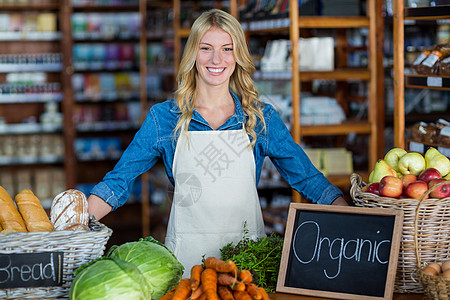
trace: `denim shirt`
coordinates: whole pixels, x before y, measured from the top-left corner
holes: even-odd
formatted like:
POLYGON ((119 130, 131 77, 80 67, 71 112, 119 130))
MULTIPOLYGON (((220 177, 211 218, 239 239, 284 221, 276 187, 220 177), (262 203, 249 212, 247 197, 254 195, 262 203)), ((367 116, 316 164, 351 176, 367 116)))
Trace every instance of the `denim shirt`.
MULTIPOLYGON (((172 169, 176 145, 176 138, 174 134, 174 129, 181 114, 174 98, 155 105, 150 109, 144 122, 112 171, 107 173, 101 182, 94 186, 90 193, 98 196, 104 200, 115 210, 126 202, 131 192, 135 180, 138 176, 147 171, 160 159, 163 161, 167 175, 171 183, 174 184, 172 169)), ((335 186, 331 184, 323 174, 317 170, 300 146, 294 142, 289 131, 271 104, 264 104, 263 113, 266 125, 266 130, 262 130, 262 124, 258 125, 255 130, 257 137, 253 152, 256 170, 256 184, 258 184, 264 159, 266 156, 270 158, 282 177, 305 198, 317 204, 329 204, 343 193, 335 186)), ((237 96, 231 92, 235 105, 235 114, 216 130, 233 130, 242 129, 246 117, 237 96)), ((188 131, 204 131, 213 130, 208 123, 195 109, 189 127, 188 131)))

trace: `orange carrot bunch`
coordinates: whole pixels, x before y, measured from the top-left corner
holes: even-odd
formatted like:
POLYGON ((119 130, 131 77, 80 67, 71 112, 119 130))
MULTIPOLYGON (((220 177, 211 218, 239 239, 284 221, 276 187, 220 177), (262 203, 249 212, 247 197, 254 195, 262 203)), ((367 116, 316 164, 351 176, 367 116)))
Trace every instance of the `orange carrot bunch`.
POLYGON ((204 265, 196 265, 191 268, 191 278, 182 279, 174 288, 161 298, 165 300, 269 300, 268 294, 262 287, 258 287, 253 281, 252 275, 249 270, 238 270, 233 261, 225 261, 215 257, 209 257, 204 260, 204 265))

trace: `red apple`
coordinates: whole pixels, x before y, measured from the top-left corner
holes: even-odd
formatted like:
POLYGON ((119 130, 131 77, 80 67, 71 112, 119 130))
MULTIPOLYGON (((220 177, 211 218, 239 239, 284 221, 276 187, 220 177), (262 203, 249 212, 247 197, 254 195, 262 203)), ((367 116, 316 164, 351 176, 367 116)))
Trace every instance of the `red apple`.
MULTIPOLYGON (((443 198, 450 197, 450 183, 446 183, 437 187, 429 193, 431 198, 436 198, 440 199, 443 198)), ((428 186, 430 190, 434 185, 435 185, 441 182, 447 181, 443 178, 436 178, 429 182, 428 186)))
POLYGON ((401 177, 401 178, 404 188, 405 188, 411 183, 418 180, 417 176, 416 176, 412 174, 406 174, 401 177))
POLYGON ((379 188, 380 192, 380 196, 381 195, 386 197, 397 198, 402 194, 403 190, 403 184, 401 179, 393 176, 385 176, 381 179, 379 188))
POLYGON ((423 172, 419 174, 418 179, 418 180, 426 182, 427 184, 432 180, 436 178, 440 178, 442 177, 440 172, 437 169, 433 168, 428 168, 423 171, 423 172))
POLYGON ((374 182, 364 186, 365 187, 361 190, 364 192, 372 193, 378 195, 380 195, 380 191, 379 186, 380 188, 380 182, 374 182))
MULTIPOLYGON (((420 199, 423 195, 428 189, 428 184, 424 181, 418 180, 416 181, 411 183, 406 187, 405 192, 406 196, 408 196, 410 198, 416 199, 420 199)), ((428 198, 428 197, 429 196, 425 197, 428 198)))

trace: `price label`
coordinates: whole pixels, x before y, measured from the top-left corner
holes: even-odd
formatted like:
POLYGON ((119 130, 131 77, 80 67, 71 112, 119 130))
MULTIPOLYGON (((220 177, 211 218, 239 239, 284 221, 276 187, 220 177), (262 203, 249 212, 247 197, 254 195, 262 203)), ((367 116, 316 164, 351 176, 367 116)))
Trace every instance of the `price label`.
POLYGON ((442 87, 443 85, 442 77, 427 77, 427 86, 432 87, 442 87))
POLYGON ((409 150, 414 152, 423 153, 424 153, 425 148, 424 150, 424 144, 419 143, 415 142, 410 142, 409 145, 409 150))

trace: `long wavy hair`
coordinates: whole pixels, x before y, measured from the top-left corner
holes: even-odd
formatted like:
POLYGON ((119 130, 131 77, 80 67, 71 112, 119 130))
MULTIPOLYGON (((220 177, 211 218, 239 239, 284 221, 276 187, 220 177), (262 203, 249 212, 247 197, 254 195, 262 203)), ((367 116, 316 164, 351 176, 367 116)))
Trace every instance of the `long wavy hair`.
POLYGON ((263 125, 263 130, 265 130, 265 124, 262 109, 262 103, 254 86, 251 76, 255 71, 255 67, 252 60, 247 46, 244 32, 239 22, 231 15, 219 9, 212 9, 202 13, 193 24, 186 44, 180 64, 177 79, 178 88, 175 92, 175 96, 177 104, 181 111, 181 115, 174 130, 178 135, 183 127, 187 137, 188 127, 192 117, 195 103, 195 97, 197 90, 196 80, 198 71, 195 66, 197 53, 201 39, 206 32, 212 27, 216 27, 221 29, 229 34, 233 42, 233 52, 236 62, 236 67, 230 79, 230 89, 239 97, 244 113, 248 116, 245 126, 246 133, 251 137, 250 147, 254 147, 257 135, 254 130, 261 121, 263 125))

